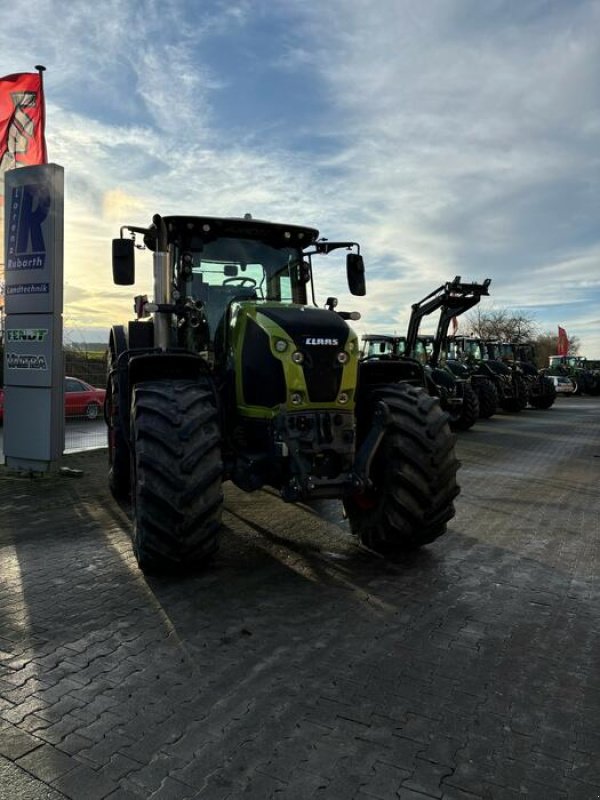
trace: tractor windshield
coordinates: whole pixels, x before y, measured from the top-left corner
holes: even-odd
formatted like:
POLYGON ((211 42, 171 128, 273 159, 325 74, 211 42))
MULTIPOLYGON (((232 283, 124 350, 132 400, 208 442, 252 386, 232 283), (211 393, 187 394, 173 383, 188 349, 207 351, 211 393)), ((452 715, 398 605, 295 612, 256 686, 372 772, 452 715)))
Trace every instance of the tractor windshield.
POLYGON ((483 354, 482 349, 478 340, 457 340, 449 341, 448 354, 450 359, 464 360, 463 359, 478 361, 483 360, 487 357, 483 354))
POLYGON ((220 237, 203 244, 200 250, 179 253, 179 258, 191 258, 191 272, 186 273, 191 280, 191 295, 201 300, 204 287, 228 287, 232 290, 240 289, 240 295, 259 299, 301 303, 306 303, 305 285, 309 275, 305 267, 302 250, 292 247, 275 247, 269 244, 251 239, 220 237))
POLYGON ((414 358, 424 365, 428 362, 433 346, 429 341, 422 339, 416 339, 413 355, 414 358))
POLYGON ((503 359, 507 359, 511 360, 514 358, 514 354, 512 345, 507 343, 503 343, 498 346, 498 355, 503 359))
POLYGON ((361 357, 366 359, 387 358, 404 354, 404 341, 391 338, 367 338, 363 340, 361 350, 361 357))

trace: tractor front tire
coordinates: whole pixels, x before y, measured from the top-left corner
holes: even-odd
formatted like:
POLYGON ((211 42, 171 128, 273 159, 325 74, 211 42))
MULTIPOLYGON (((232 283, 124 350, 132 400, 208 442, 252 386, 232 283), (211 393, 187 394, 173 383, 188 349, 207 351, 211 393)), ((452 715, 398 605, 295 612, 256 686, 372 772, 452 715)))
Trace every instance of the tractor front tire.
POLYGON ((392 556, 418 548, 433 541, 445 533, 447 523, 455 514, 453 501, 459 492, 455 476, 459 465, 454 452, 455 437, 450 431, 447 414, 441 410, 438 400, 419 387, 401 383, 379 388, 371 394, 371 409, 376 401, 383 401, 389 410, 389 423, 371 464, 370 475, 372 487, 366 491, 353 493, 345 498, 344 505, 351 529, 365 546, 385 556, 392 556))
POLYGON ((513 396, 501 398, 501 406, 504 411, 515 413, 519 412, 526 408, 528 401, 528 397, 527 388, 524 381, 520 378, 513 379, 513 396))
POLYGON ((132 492, 134 528, 134 550, 141 569, 148 572, 196 569, 206 564, 218 549, 223 499, 222 484, 223 465, 221 456, 219 420, 210 378, 199 381, 183 379, 141 382, 133 390, 131 413, 131 431, 133 446, 132 492))
POLYGON ((545 376, 540 376, 540 386, 541 390, 538 396, 530 399, 530 404, 533 408, 547 410, 555 403, 557 393, 553 382, 545 376))

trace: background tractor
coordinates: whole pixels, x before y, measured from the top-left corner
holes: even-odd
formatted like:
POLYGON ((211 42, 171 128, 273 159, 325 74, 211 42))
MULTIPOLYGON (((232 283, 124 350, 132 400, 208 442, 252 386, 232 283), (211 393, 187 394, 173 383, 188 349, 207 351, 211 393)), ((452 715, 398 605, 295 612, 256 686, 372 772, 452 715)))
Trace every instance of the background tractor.
MULTIPOLYGON (((477 419, 479 411, 478 400, 472 389, 464 390, 470 378, 462 380, 454 376, 450 371, 443 368, 434 368, 428 362, 432 349, 432 337, 419 337, 415 341, 412 358, 423 365, 426 378, 428 391, 434 396, 438 397, 442 408, 448 414, 450 427, 454 430, 464 430, 472 426, 477 419)), ((388 360, 392 358, 408 358, 406 340, 406 336, 393 336, 382 334, 365 334, 361 340, 361 358, 367 360, 388 360)))
POLYGON ((149 227, 124 226, 113 244, 113 279, 119 285, 133 285, 136 236, 153 252, 154 298, 135 297, 136 320, 111 328, 106 416, 109 432, 109 482, 115 497, 132 502, 134 551, 142 570, 197 567, 206 563, 218 548, 224 481, 230 480, 246 492, 273 486, 286 502, 335 497, 343 501, 351 529, 366 546, 387 556, 428 543, 444 533, 458 493, 453 436, 437 399, 427 394, 423 369, 416 361, 359 362, 358 338, 348 323, 360 315, 337 310, 337 298, 329 298, 324 309, 316 306, 312 276, 314 260, 340 248, 346 250, 347 281, 351 294, 365 295, 364 265, 357 243, 325 241, 314 228, 251 219, 155 215, 149 227))
POLYGON ((406 336, 392 336, 380 334, 367 334, 362 337, 361 355, 363 359, 389 360, 395 358, 412 358, 423 364, 430 393, 439 397, 443 409, 449 414, 451 427, 456 430, 465 430, 471 427, 479 417, 490 417, 495 411, 499 400, 493 383, 480 375, 472 376, 467 369, 450 369, 447 363, 447 334, 451 321, 470 309, 480 301, 481 296, 489 294, 490 278, 481 283, 462 283, 459 275, 452 281, 444 284, 413 305, 406 336), (422 336, 419 332, 423 318, 439 310, 440 311, 436 333, 432 336, 422 336))
POLYGON ((479 303, 482 296, 488 296, 491 279, 487 279, 481 284, 474 282, 466 283, 461 281, 461 276, 456 276, 453 280, 442 285, 412 306, 406 337, 406 354, 425 360, 429 367, 431 376, 442 398, 442 406, 447 405, 453 427, 458 430, 465 430, 473 426, 480 416, 491 416, 485 406, 493 389, 485 380, 473 381, 470 375, 458 375, 449 368, 447 362, 448 332, 451 322, 479 303), (439 316, 436 331, 433 336, 425 337, 419 336, 420 327, 423 319, 438 310, 439 316), (480 394, 484 408, 484 415, 480 409, 480 394))
POLYGON ((503 410, 511 412, 519 412, 527 406, 527 395, 525 382, 520 368, 516 366, 510 366, 503 362, 495 347, 495 343, 485 341, 478 337, 456 336, 449 336, 448 341, 448 365, 457 375, 470 374, 474 382, 485 378, 487 384, 492 383, 495 387, 498 403, 503 410))
POLYGON ((556 397, 556 388, 552 380, 536 367, 535 345, 530 342, 505 342, 497 345, 497 351, 500 358, 506 363, 519 369, 525 384, 528 406, 539 409, 548 409, 554 404, 556 397))
POLYGON ((594 396, 600 395, 600 369, 594 367, 594 362, 590 362, 584 357, 572 355, 565 356, 551 355, 549 358, 549 366, 544 371, 546 375, 551 376, 569 377, 574 386, 574 395, 588 394, 594 396))

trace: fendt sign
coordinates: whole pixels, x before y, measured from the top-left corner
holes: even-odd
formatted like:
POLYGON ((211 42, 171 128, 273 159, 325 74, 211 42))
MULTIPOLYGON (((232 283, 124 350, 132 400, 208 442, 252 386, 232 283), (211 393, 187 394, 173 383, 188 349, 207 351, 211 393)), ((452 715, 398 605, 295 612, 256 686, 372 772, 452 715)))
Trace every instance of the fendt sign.
POLYGON ((64 169, 54 164, 18 168, 5 173, 5 343, 4 370, 5 392, 4 425, 4 451, 7 466, 17 469, 37 471, 46 471, 52 462, 61 456, 64 449, 64 375, 62 345, 64 169))

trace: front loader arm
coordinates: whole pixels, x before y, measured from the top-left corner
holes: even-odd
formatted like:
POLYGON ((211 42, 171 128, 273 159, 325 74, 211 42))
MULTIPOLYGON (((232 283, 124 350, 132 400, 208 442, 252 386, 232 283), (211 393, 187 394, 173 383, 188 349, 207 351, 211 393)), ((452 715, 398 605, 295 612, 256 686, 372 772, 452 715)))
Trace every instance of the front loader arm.
POLYGON ((442 344, 446 337, 451 320, 467 311, 479 302, 482 296, 489 295, 489 286, 492 279, 487 279, 482 283, 462 283, 459 275, 453 281, 443 284, 420 301, 412 305, 412 310, 407 332, 406 343, 406 352, 409 356, 414 354, 417 339, 422 319, 441 308, 440 316, 435 336, 433 351, 430 362, 433 366, 437 365, 442 344))

